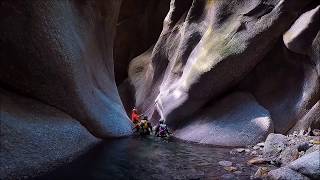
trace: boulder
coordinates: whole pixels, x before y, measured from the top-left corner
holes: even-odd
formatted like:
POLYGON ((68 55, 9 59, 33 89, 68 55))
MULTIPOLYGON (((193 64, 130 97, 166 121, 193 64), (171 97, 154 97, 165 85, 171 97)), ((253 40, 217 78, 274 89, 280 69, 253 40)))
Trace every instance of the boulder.
POLYGON ((99 141, 93 136, 76 120, 60 110, 54 107, 45 104, 34 99, 24 97, 7 91, 0 88, 0 139, 0 179, 19 179, 23 177, 34 177, 51 170, 64 163, 68 163, 83 154, 99 141))
POLYGON ((180 139, 201 143, 218 145, 223 146, 243 146, 255 144, 264 140, 269 133, 273 132, 273 125, 268 111, 266 110, 255 101, 254 97, 247 93, 243 92, 238 92, 229 95, 203 111, 200 116, 192 117, 192 121, 186 123, 178 127, 175 131, 174 136, 180 139))
POLYGON ((320 177, 320 151, 318 150, 311 153, 307 154, 296 160, 292 162, 288 165, 288 167, 310 178, 315 179, 319 179, 320 177))
POLYGON ((280 154, 278 158, 278 162, 282 165, 280 166, 284 166, 293 161, 299 158, 299 152, 297 146, 290 146, 286 148, 280 153, 280 154))
POLYGON ((273 180, 307 180, 311 179, 287 167, 283 167, 275 170, 271 170, 268 174, 267 178, 273 180))
POLYGON ((228 167, 232 166, 232 162, 228 161, 220 161, 217 163, 221 166, 228 167))
POLYGON ((263 155, 266 157, 275 157, 279 156, 282 151, 287 147, 288 142, 288 138, 285 136, 281 134, 276 134, 273 133, 269 134, 265 142, 265 145, 263 149, 263 155))

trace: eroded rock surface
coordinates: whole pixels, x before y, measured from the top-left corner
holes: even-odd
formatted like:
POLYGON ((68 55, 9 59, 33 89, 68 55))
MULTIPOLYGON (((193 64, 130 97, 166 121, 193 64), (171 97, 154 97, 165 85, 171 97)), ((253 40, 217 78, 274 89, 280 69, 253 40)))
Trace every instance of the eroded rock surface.
POLYGON ((43 165, 55 166, 49 162, 60 162, 69 157, 74 157, 96 141, 84 128, 96 137, 103 138, 126 136, 132 133, 132 126, 126 112, 134 105, 155 123, 161 118, 165 119, 177 138, 202 143, 229 146, 243 146, 261 141, 271 132, 284 133, 295 130, 318 128, 320 89, 319 79, 320 69, 320 60, 319 6, 316 0, 232 0, 228 1, 212 0, 171 0, 170 9, 162 23, 162 19, 169 5, 167 0, 161 1, 136 1, 124 0, 122 6, 120 0, 90 1, 43 1, 5 0, 0 3, 1 24, 0 35, 0 83, 1 91, 1 144, 1 161, 6 160, 5 172, 6 176, 19 171, 24 175, 23 165, 30 163, 29 170, 33 171, 43 165), (114 70, 118 74, 117 80, 122 98, 122 103, 116 86, 114 70), (42 155, 49 149, 53 149, 57 154, 42 155), (67 149, 62 149, 58 144, 70 144, 67 149), (40 158, 36 161, 30 162, 31 157, 40 158), (160 25, 163 30, 158 38, 160 25), (128 68, 128 79, 124 76, 128 68), (130 6, 137 7, 129 11, 130 6), (37 141, 41 146, 37 150, 37 141), (64 139, 60 143, 56 139, 64 139), (114 51, 117 61, 114 60, 114 51))
POLYGON ((319 149, 315 151, 304 156, 303 156, 295 161, 291 162, 289 165, 290 168, 304 175, 313 179, 319 179, 320 177, 320 151, 319 149))
MULTIPOLYGON (((209 128, 201 128, 201 132, 196 130, 200 124, 207 127, 216 123, 213 117, 204 124, 200 117, 205 114, 208 104, 212 104, 220 98, 240 89, 251 92, 255 96, 257 103, 271 113, 269 117, 274 125, 275 132, 286 133, 313 108, 319 99, 319 75, 317 67, 318 58, 318 40, 316 18, 318 7, 313 1, 250 1, 199 1, 172 1, 169 12, 165 18, 162 32, 155 46, 132 60, 129 69, 129 78, 135 89, 135 104, 144 113, 152 118, 153 123, 163 117, 169 125, 174 128, 178 127, 176 136, 183 139, 199 142, 217 143, 211 137, 209 128), (304 53, 294 50, 293 46, 307 48, 308 52, 304 53), (187 133, 182 124, 186 125, 185 129, 194 132, 194 138, 190 137, 192 133, 187 133), (297 26, 301 20, 308 21, 304 26, 297 26), (305 32, 313 31, 311 35, 303 39, 305 32), (297 33, 296 36, 288 36, 292 31, 297 33), (195 121, 190 123, 184 121, 195 121)), ((224 130, 222 136, 229 137, 229 133, 224 130)), ((240 123, 235 121, 229 124, 240 123)), ((210 111, 215 111, 213 107, 210 111)))
POLYGON ((0 108, 0 169, 0 179, 18 179, 22 177, 28 177, 37 176, 54 168, 63 163, 69 162, 88 150, 93 145, 100 141, 91 134, 76 120, 65 113, 51 106, 45 104, 33 99, 20 96, 1 89, 0 90, 0 97, 1 101, 0 108))
POLYGON ((320 5, 315 8, 311 10, 306 12, 300 16, 290 28, 283 36, 283 40, 287 48, 294 52, 307 55, 311 53, 310 51, 311 49, 312 43, 316 36, 318 32, 320 27, 319 23, 320 9, 320 5))
POLYGON ((204 109, 200 116, 192 117, 192 121, 189 123, 183 124, 181 128, 178 127, 175 133, 175 137, 189 141, 192 141, 207 144, 213 144, 223 146, 244 146, 248 144, 255 144, 264 140, 269 133, 273 131, 273 124, 269 112, 257 103, 252 95, 241 92, 237 92, 226 97, 216 103, 210 107, 204 109))
POLYGON ((0 80, 1 86, 19 93, 32 97, 57 108, 65 112, 81 122, 91 133, 98 137, 117 137, 131 134, 131 125, 122 105, 115 83, 113 69, 113 43, 118 15, 121 1, 45 1, 38 0, 34 1, 1 1, 1 24, 0 39, 1 43, 0 80))
POLYGON ((116 28, 116 36, 114 42, 114 59, 115 79, 117 84, 119 85, 127 78, 128 74, 128 67, 131 60, 135 57, 141 54, 145 51, 152 45, 156 42, 162 29, 162 24, 165 17, 169 9, 170 4, 170 0, 122 0, 120 11, 116 28))
POLYGON ((0 92, 0 126, 1 130, 0 167, 0 179, 15 179, 26 178, 40 174, 77 157, 97 141, 96 137, 105 138, 125 136, 131 134, 131 123, 124 110, 115 84, 113 68, 113 43, 118 15, 121 2, 112 0, 102 1, 45 1, 39 0, 29 1, 19 0, 15 1, 5 0, 0 2, 0 88, 7 89, 0 92))

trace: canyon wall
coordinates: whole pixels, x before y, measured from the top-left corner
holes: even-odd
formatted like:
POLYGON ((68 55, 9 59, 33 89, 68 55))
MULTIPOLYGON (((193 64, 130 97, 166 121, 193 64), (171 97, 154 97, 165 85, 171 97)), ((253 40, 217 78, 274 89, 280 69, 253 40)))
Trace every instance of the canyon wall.
POLYGON ((77 157, 99 141, 96 137, 101 138, 106 138, 126 136, 132 133, 130 121, 125 112, 116 87, 114 75, 113 48, 121 1, 116 0, 96 1, 61 0, 53 1, 33 0, 29 1, 21 0, 14 1, 5 0, 0 2, 0 19, 1 24, 0 33, 0 94, 1 100, 0 109, 1 137, 0 159, 1 163, 0 170, 0 179, 17 178, 35 176, 65 162, 69 161, 77 157))
MULTIPOLYGON (((223 1, 216 0, 208 1, 177 1, 171 1, 170 9, 164 21, 163 29, 156 44, 143 54, 133 59, 129 67, 129 78, 131 83, 135 88, 135 105, 151 118, 154 123, 162 117, 175 132, 176 137, 189 141, 226 146, 240 146, 259 142, 265 138, 270 132, 285 133, 292 129, 298 121, 304 118, 307 114, 316 111, 319 98, 319 4, 313 0, 305 1, 275 0, 270 1, 248 0, 243 1, 239 0, 223 1)), ((301 120, 298 130, 308 128, 309 120, 301 120)), ((319 119, 319 115, 313 113, 316 117, 312 119, 319 119)))
POLYGON ((72 160, 98 142, 100 138, 107 138, 127 136, 132 133, 132 125, 127 114, 134 105, 155 123, 161 118, 165 119, 177 138, 194 142, 225 146, 242 146, 262 141, 270 132, 285 133, 296 130, 305 130, 310 127, 319 128, 319 109, 320 89, 319 85, 320 63, 319 3, 315 0, 232 0, 228 1, 216 0, 160 0, 128 0, 82 1, 2 0, 0 4, 0 98, 0 136, 1 140, 0 157, 0 179, 37 175, 65 162, 72 160))

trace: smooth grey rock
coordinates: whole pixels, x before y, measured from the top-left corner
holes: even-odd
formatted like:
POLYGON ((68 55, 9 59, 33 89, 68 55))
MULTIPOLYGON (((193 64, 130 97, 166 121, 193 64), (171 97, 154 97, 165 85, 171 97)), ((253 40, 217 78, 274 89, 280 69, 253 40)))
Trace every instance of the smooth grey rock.
POLYGON ((37 99, 44 103, 55 107, 67 113, 83 124, 90 132, 96 136, 104 138, 126 136, 132 133, 132 125, 124 109, 118 93, 114 78, 113 49, 115 32, 121 1, 108 0, 104 1, 93 0, 88 3, 84 1, 18 1, 2 0, 0 7, 1 16, 0 45, 0 80, 2 85, 15 92, 37 99))
POLYGON ((320 28, 319 20, 320 12, 320 5, 313 9, 306 12, 299 17, 290 28, 283 36, 283 40, 287 48, 297 53, 306 55, 310 54, 312 43, 318 32, 320 28))
POLYGON ((316 66, 317 71, 320 76, 320 52, 319 54, 320 50, 320 31, 319 31, 312 44, 312 49, 310 54, 311 58, 311 59, 314 63, 316 66))
POLYGON ((219 161, 218 164, 225 167, 230 166, 232 166, 232 162, 228 161, 219 161))
POLYGON ((318 150, 311 153, 307 154, 296 160, 292 162, 288 165, 288 167, 306 176, 315 179, 319 179, 320 177, 320 151, 318 150))
POLYGON ((311 179, 307 177, 302 175, 299 173, 287 167, 282 167, 280 168, 275 170, 271 170, 268 174, 267 178, 273 180, 307 180, 311 179))
POLYGON ((65 113, 53 107, 42 103, 36 100, 24 97, 11 93, 0 88, 0 149, 0 179, 19 179, 25 176, 30 177, 38 176, 55 168, 63 163, 67 163, 83 154, 93 145, 100 141, 93 136, 77 121, 65 113))
POLYGON ((319 76, 310 58, 310 57, 292 52, 286 48, 282 41, 278 41, 277 45, 270 51, 261 63, 257 65, 253 71, 244 79, 240 85, 240 89, 250 91, 255 96, 256 100, 272 114, 272 121, 273 119, 275 133, 285 134, 289 131, 291 132, 295 130, 299 131, 302 129, 307 129, 307 123, 313 121, 301 121, 301 126, 294 128, 297 122, 299 121, 309 112, 308 117, 317 120, 317 114, 319 114, 316 107, 311 113, 311 109, 319 99, 320 91, 319 76), (290 131, 293 128, 294 130, 290 131))
POLYGON ((265 145, 263 149, 263 155, 267 157, 276 157, 287 147, 288 139, 287 137, 281 134, 276 134, 272 133, 270 134, 269 134, 265 142, 265 145))
POLYGON ((299 152, 296 146, 290 146, 286 148, 280 153, 280 154, 278 158, 279 163, 280 161, 281 166, 284 166, 293 161, 297 159, 298 159, 299 155, 299 152))
POLYGON ((315 104, 314 104, 312 108, 308 111, 306 115, 297 122, 291 129, 289 133, 294 131, 297 130, 306 130, 310 127, 312 129, 320 129, 320 101, 319 101, 315 104))
POLYGON ((305 153, 306 154, 308 154, 316 151, 320 151, 320 145, 314 145, 310 147, 305 153))
MULTIPOLYGON (((223 146, 241 146, 252 145, 262 141, 269 133, 273 132, 273 125, 268 111, 266 110, 255 101, 254 97, 247 93, 242 92, 238 92, 229 95, 203 111, 200 116, 192 117, 192 121, 181 126, 175 131, 174 136, 181 139, 196 142, 207 144, 211 144, 223 146)), ((245 151, 244 147, 242 151, 245 151)))
POLYGON ((231 174, 225 174, 221 176, 221 179, 224 180, 232 180, 237 179, 235 175, 231 174))

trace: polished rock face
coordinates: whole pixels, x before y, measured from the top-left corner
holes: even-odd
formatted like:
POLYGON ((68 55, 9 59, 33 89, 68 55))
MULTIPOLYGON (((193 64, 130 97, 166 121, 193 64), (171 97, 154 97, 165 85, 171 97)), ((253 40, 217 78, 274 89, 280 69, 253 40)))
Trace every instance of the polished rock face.
POLYGON ((1 22, 0 33, 0 134, 1 147, 0 152, 0 179, 6 179, 36 176, 66 162, 74 159, 83 153, 90 147, 98 141, 96 137, 105 138, 125 136, 131 134, 131 123, 125 112, 115 84, 113 66, 113 43, 121 1, 44 1, 40 0, 28 1, 21 0, 15 1, 6 0, 0 2, 0 16, 1 22))
MULTIPOLYGON (((33 167, 75 155, 97 141, 94 137, 105 138, 126 136, 132 134, 132 125, 127 115, 132 106, 136 106, 156 124, 160 118, 165 119, 175 136, 184 140, 208 144, 228 146, 242 146, 255 143, 263 139, 271 132, 286 133, 290 131, 319 127, 319 110, 320 88, 319 82, 320 62, 319 3, 315 0, 232 0, 228 1, 212 0, 165 0, 161 1, 105 0, 81 1, 3 0, 0 4, 0 47, 1 143, 5 142, 5 150, 1 149, 1 157, 9 157, 10 151, 18 153, 11 159, 13 164, 19 161, 19 145, 15 140, 25 134, 26 152, 22 158, 30 158, 33 154, 42 153, 51 148, 55 149, 61 156, 50 155, 36 162, 33 167), (66 144, 72 142, 70 148, 65 151, 59 148, 57 138, 65 137, 70 129, 70 139, 60 142, 66 144), (46 141, 37 152, 33 150, 36 141, 46 141), (35 129, 45 129, 52 125, 52 130, 44 131, 35 129), (24 103, 25 97, 29 103, 24 103)), ((19 171, 14 165, 8 166, 11 172, 19 171)))
POLYGON ((124 110, 115 84, 113 68, 113 40, 121 1, 39 1, 1 1, 1 30, 0 35, 1 45, 0 79, 1 85, 16 92, 32 97, 57 108, 67 113, 79 121, 94 135, 101 138, 122 136, 131 134, 131 124, 124 110))
POLYGON ((230 146, 231 143, 234 146, 244 146, 250 144, 255 144, 264 140, 270 132, 273 132, 273 124, 269 112, 257 103, 253 96, 248 93, 238 92, 231 94, 217 102, 211 106, 204 109, 203 112, 199 112, 199 115, 192 118, 192 122, 177 128, 175 132, 175 136, 181 139, 208 144, 212 144, 222 146, 230 146))
MULTIPOLYGON (((319 27, 316 18, 319 10, 318 3, 311 1, 290 1, 286 0, 264 1, 247 0, 243 1, 172 1, 170 9, 164 21, 163 29, 156 44, 144 53, 131 61, 129 69, 129 79, 135 88, 135 105, 155 122, 162 117, 176 132, 175 136, 182 139, 211 144, 219 144, 212 135, 221 132, 227 137, 232 135, 228 129, 233 126, 222 126, 226 129, 208 128, 217 123, 237 107, 222 108, 217 115, 212 116, 206 111, 213 112, 218 111, 219 105, 211 108, 211 104, 220 100, 223 96, 228 97, 238 90, 246 91, 254 96, 258 107, 263 107, 269 114, 267 124, 274 124, 274 132, 286 133, 302 118, 306 115, 319 100, 319 73, 317 69, 319 63, 318 38, 319 27), (203 119, 207 119, 204 124, 203 119)), ((225 145, 235 146, 239 144, 227 138, 225 145)), ((230 117, 234 122, 229 124, 241 123, 243 118, 237 119, 230 117)), ((262 134, 253 131, 250 136, 255 137, 262 134)), ((244 119, 248 118, 248 122, 253 121, 248 114, 244 119)), ((238 132, 236 126, 233 131, 238 132)), ((250 139, 244 144, 249 144, 250 139)), ((270 133, 269 129, 264 133, 270 133)))
POLYGON ((141 54, 152 46, 157 40, 160 33, 161 33, 163 20, 167 13, 169 9, 170 4, 170 0, 122 0, 118 20, 116 27, 116 34, 114 42, 114 61, 115 79, 117 84, 120 85, 127 78, 128 74, 128 67, 131 60, 135 57, 141 54))
POLYGON ((91 134, 76 120, 65 113, 57 109, 33 99, 14 94, 0 88, 0 96, 1 102, 0 115, 1 119, 0 134, 0 160, 1 164, 0 169, 0 179, 17 179, 25 176, 30 177, 39 175, 64 163, 69 162, 88 150, 95 144, 100 141, 91 134))

